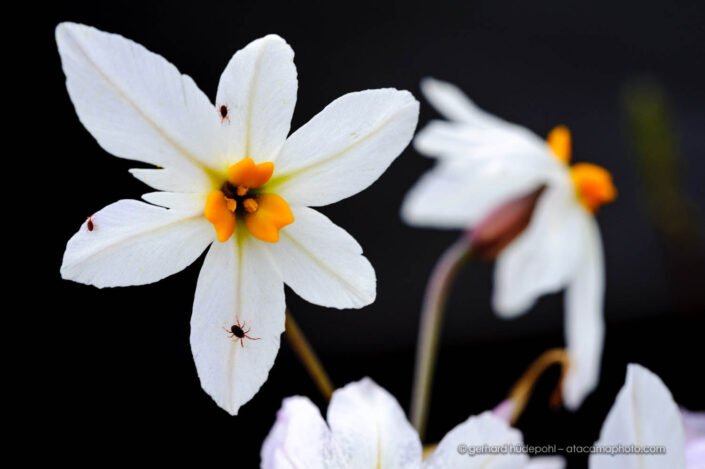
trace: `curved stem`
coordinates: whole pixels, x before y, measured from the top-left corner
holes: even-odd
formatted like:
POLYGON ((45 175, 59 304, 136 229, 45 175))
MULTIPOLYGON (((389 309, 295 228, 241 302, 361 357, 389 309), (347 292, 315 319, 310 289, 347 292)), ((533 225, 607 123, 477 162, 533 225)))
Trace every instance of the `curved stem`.
POLYGON ((509 398, 513 403, 513 408, 510 423, 514 425, 524 410, 533 391, 535 385, 539 377, 551 366, 556 364, 560 364, 562 368, 562 372, 561 379, 556 389, 551 396, 551 402, 553 406, 560 402, 560 393, 562 382, 569 365, 569 358, 566 349, 560 348, 555 348, 546 351, 533 362, 512 388, 509 394, 509 398))
POLYGON ((447 249, 438 261, 435 266, 426 288, 423 305, 417 347, 414 381, 412 392, 411 420, 423 441, 427 421, 432 384, 438 350, 438 342, 443 319, 444 311, 451 285, 461 265, 471 256, 471 246, 468 237, 464 235, 447 249))
POLYGON ((300 328, 294 319, 290 311, 287 308, 285 325, 286 331, 286 335, 292 348, 325 399, 329 401, 335 388, 313 349, 300 328))

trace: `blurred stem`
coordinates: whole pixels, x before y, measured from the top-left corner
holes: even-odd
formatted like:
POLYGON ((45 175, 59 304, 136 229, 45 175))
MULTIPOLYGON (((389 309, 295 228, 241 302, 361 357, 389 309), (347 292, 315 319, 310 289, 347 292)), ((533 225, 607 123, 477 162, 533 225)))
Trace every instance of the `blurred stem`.
POLYGON ((287 308, 285 325, 286 331, 286 335, 292 348, 325 399, 329 401, 335 388, 322 365, 316 354, 289 310, 287 308))
POLYGON ((424 445, 422 451, 422 458, 424 461, 437 449, 438 445, 437 443, 433 443, 433 444, 424 445))
POLYGON ((678 120, 674 119, 673 105, 666 89, 656 80, 643 77, 629 81, 623 89, 622 103, 641 183, 639 198, 645 205, 663 241, 661 245, 665 254, 666 266, 674 300, 679 309, 696 314, 702 312, 705 302, 702 286, 705 279, 704 259, 705 255, 700 241, 702 232, 701 218, 698 213, 694 201, 687 191, 689 180, 686 154, 679 148, 679 133, 678 120))
POLYGON ((465 234, 448 248, 437 262, 427 285, 423 303, 417 348, 414 381, 412 391, 411 420, 423 441, 427 422, 433 377, 437 359, 439 338, 449 291, 459 269, 471 254, 471 243, 465 234))
POLYGON ((523 412, 531 396, 536 383, 541 375, 552 365, 560 364, 562 368, 561 380, 551 396, 551 405, 556 406, 560 405, 562 383, 569 365, 569 358, 566 349, 562 348, 555 348, 546 351, 535 360, 516 383, 511 390, 509 394, 509 398, 514 404, 510 422, 513 426, 523 412))

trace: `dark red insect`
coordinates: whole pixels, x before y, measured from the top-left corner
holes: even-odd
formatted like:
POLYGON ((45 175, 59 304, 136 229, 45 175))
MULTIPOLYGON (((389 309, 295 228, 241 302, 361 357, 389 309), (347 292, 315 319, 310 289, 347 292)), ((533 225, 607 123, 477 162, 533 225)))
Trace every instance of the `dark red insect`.
POLYGON ((242 347, 244 348, 244 339, 255 340, 259 340, 261 339, 249 336, 250 328, 247 328, 246 322, 242 323, 242 325, 238 319, 236 323, 229 328, 231 329, 223 328, 228 333, 230 338, 234 338, 235 340, 239 340, 242 347))
POLYGON ((95 227, 93 219, 93 216, 89 216, 86 220, 86 224, 88 231, 93 231, 95 227))
POLYGON ((224 120, 228 119, 228 107, 225 105, 221 105, 219 108, 219 113, 221 117, 221 121, 226 121, 224 120))

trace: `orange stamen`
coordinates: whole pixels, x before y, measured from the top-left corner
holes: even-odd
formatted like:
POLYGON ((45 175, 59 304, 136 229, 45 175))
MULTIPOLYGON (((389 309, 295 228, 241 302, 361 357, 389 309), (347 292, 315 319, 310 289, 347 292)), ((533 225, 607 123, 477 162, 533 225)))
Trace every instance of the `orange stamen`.
POLYGON ((227 241, 234 232, 236 222, 234 212, 237 207, 237 202, 225 196, 223 192, 216 190, 210 193, 207 199, 204 211, 204 215, 214 226, 218 240, 221 242, 227 241))
MULTIPOLYGON (((576 163, 569 168, 578 199, 585 208, 592 213, 596 213, 600 206, 613 201, 616 197, 617 191, 613 183, 611 173, 602 167, 587 163, 576 163)), ((557 159, 568 165, 571 159, 572 146, 570 129, 562 125, 552 129, 547 138, 547 143, 557 159)))
POLYGON ((547 143, 557 158, 566 164, 570 163, 572 150, 571 136, 570 130, 565 126, 561 125, 552 129, 547 138, 547 143))
POLYGON ((279 229, 280 229, 294 222, 294 217, 289 206, 285 200, 276 194, 262 194, 257 199, 257 207, 254 212, 245 214, 245 224, 249 232, 255 237, 263 241, 274 243, 279 240, 279 229))
POLYGON ((597 211, 599 207, 614 200, 617 195, 617 191, 613 183, 611 173, 602 167, 588 163, 577 163, 570 168, 572 178, 579 200, 586 209, 593 213, 597 211))
POLYGON ((231 184, 237 187, 238 195, 242 196, 246 194, 248 189, 255 189, 264 185, 272 176, 274 169, 274 164, 270 162, 255 164, 252 158, 246 157, 228 168, 228 179, 231 184), (245 192, 240 194, 241 190, 245 192))

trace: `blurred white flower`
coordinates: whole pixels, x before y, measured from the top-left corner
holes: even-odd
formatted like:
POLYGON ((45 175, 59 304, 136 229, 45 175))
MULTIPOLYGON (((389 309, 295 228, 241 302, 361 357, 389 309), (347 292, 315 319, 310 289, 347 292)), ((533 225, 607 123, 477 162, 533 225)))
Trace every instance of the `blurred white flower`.
POLYGON ((154 283, 187 267, 211 244, 199 276, 191 323, 191 346, 202 386, 222 408, 232 414, 253 397, 267 377, 278 350, 285 317, 284 282, 309 302, 335 308, 357 308, 370 304, 376 296, 376 275, 358 243, 346 232, 310 206, 321 206, 337 202, 366 188, 380 176, 411 140, 417 122, 418 103, 408 91, 381 89, 350 93, 336 100, 287 139, 298 87, 293 49, 281 38, 273 34, 257 40, 235 54, 220 78, 215 106, 193 81, 160 56, 123 37, 78 24, 64 23, 57 27, 56 36, 69 94, 81 122, 106 151, 116 156, 154 165, 159 169, 133 169, 131 174, 159 191, 143 195, 147 203, 123 199, 95 213, 68 242, 61 269, 62 277, 101 288, 154 283))
POLYGON ((686 467, 690 469, 701 469, 705 468, 705 412, 692 412, 681 408, 680 411, 684 426, 684 433, 686 452, 686 467))
POLYGON ((492 469, 507 468, 558 469, 563 467, 563 459, 558 457, 529 458, 526 454, 478 454, 471 456, 468 452, 478 445, 521 445, 523 440, 520 432, 489 411, 468 419, 451 430, 441 441, 426 461, 422 461, 422 446, 418 436, 406 418, 403 411, 393 396, 366 377, 361 381, 349 384, 334 393, 327 412, 327 424, 316 407, 308 398, 296 396, 285 399, 274 426, 265 441, 261 451, 261 468, 266 469, 324 469, 353 468, 357 469, 454 468, 483 468, 492 469))
POLYGON ((678 468, 699 469, 705 466, 705 459, 702 453, 704 414, 682 414, 668 389, 659 377, 647 369, 637 364, 630 364, 627 369, 626 380, 604 422, 597 445, 604 446, 617 445, 666 446, 666 454, 591 454, 588 466, 595 469, 637 469, 678 468))
POLYGON ((450 121, 433 121, 418 134, 413 143, 419 152, 437 158, 437 164, 409 191, 402 208, 402 217, 412 225, 471 230, 472 252, 482 257, 497 257, 492 307, 503 317, 514 317, 527 311, 541 295, 566 288, 566 337, 571 363, 563 388, 564 404, 571 409, 577 408, 598 383, 604 331, 603 318, 604 275, 602 246, 598 227, 593 215, 600 205, 615 199, 616 193, 610 174, 601 167, 585 163, 569 165, 571 149, 570 134, 566 127, 558 127, 552 131, 546 142, 526 129, 502 120, 479 109, 458 89, 450 84, 427 78, 422 84, 423 95, 450 121))

